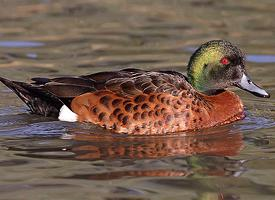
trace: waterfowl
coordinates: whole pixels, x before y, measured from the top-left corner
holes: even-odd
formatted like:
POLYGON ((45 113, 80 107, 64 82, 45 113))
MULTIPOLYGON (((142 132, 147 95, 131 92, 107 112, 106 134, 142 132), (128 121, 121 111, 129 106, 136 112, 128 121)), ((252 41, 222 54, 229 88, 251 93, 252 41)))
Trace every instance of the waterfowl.
POLYGON ((148 71, 137 69, 125 69, 118 71, 101 72, 89 75, 53 78, 33 78, 31 83, 12 81, 1 77, 0 81, 16 93, 26 104, 32 113, 56 117, 61 121, 78 122, 90 122, 110 130, 115 133, 122 133, 138 135, 160 135, 174 133, 189 130, 194 130, 226 124, 245 118, 243 102, 236 94, 226 89, 231 86, 236 86, 257 96, 267 98, 271 96, 264 90, 252 82, 246 72, 244 55, 240 49, 227 41, 221 40, 213 40, 201 45, 192 55, 187 67, 187 76, 175 71, 148 71))

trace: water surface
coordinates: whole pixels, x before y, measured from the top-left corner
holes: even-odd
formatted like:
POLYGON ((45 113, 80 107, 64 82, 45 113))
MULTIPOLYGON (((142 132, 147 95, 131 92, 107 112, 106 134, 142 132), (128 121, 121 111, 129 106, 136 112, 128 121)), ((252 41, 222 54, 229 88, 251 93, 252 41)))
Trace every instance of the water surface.
POLYGON ((269 0, 219 1, 212 0, 158 1, 98 0, 58 1, 44 0, 36 1, 26 0, 20 1, 2 0, 0 10, 0 72, 2 76, 21 81, 29 80, 35 76, 54 77, 64 75, 76 75, 87 74, 105 70, 116 70, 128 67, 134 67, 144 69, 172 69, 185 72, 185 67, 193 50, 203 42, 213 39, 227 39, 238 45, 246 52, 248 69, 253 79, 271 93, 272 99, 260 99, 242 91, 234 89, 244 101, 247 117, 242 121, 225 126, 201 131, 202 136, 131 137, 112 135, 94 125, 60 122, 53 119, 29 114, 25 105, 8 89, 0 84, 0 199, 90 199, 107 200, 188 199, 192 200, 237 199, 274 199, 275 191, 275 106, 274 102, 275 44, 275 2, 269 0))

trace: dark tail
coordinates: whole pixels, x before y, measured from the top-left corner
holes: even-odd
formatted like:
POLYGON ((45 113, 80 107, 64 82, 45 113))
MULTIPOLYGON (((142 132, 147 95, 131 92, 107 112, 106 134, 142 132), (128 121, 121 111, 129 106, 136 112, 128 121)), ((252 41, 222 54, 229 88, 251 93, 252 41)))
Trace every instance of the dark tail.
POLYGON ((62 101, 56 96, 44 89, 39 86, 34 85, 22 82, 13 81, 0 77, 0 81, 13 91, 30 109, 33 113, 42 115, 47 116, 57 117, 59 113, 60 108, 64 105, 62 101))

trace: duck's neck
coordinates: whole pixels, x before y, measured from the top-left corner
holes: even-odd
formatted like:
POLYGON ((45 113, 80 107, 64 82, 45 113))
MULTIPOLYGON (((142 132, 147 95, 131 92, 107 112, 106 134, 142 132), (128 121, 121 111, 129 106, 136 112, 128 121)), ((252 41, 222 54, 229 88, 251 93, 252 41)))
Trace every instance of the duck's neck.
POLYGON ((212 105, 210 114, 213 121, 219 122, 217 123, 221 124, 225 124, 241 119, 245 117, 244 112, 244 108, 243 104, 238 95, 237 95, 233 92, 225 90, 219 94, 211 96, 206 96, 205 99, 212 105))
POLYGON ((188 81, 192 86, 193 88, 199 92, 209 96, 217 95, 225 91, 224 89, 209 89, 205 87, 204 86, 199 84, 200 83, 195 82, 192 76, 188 76, 187 81, 188 79, 188 81))

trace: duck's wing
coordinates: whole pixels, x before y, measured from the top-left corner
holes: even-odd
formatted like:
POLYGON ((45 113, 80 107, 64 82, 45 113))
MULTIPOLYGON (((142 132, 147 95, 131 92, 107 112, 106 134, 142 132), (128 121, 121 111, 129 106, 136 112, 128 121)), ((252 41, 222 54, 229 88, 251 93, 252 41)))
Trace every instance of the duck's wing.
POLYGON ((181 90, 190 88, 190 85, 187 81, 186 77, 182 73, 173 71, 148 71, 137 69, 125 69, 119 71, 101 72, 83 76, 75 77, 62 77, 50 79, 46 78, 33 78, 33 85, 36 85, 52 93, 58 97, 64 100, 73 98, 87 92, 91 92, 101 90, 108 90, 113 92, 120 96, 129 97, 144 93, 147 94, 156 92, 163 93, 169 93, 175 95, 177 95, 181 90))
POLYGON ((68 76, 55 78, 51 78, 37 77, 31 79, 33 82, 29 84, 29 87, 38 88, 43 91, 44 90, 52 94, 63 101, 65 104, 69 106, 72 99, 75 97, 88 92, 93 92, 99 90, 107 90, 106 84, 109 80, 113 80, 121 78, 129 78, 136 75, 137 72, 141 73, 146 71, 138 70, 134 70, 134 69, 130 71, 124 70, 112 72, 113 71, 107 72, 101 72, 83 76, 68 76))
POLYGON ((72 98, 87 92, 95 91, 94 85, 94 81, 89 79, 85 79, 80 77, 62 77, 50 79, 46 78, 42 78, 38 77, 39 78, 32 78, 33 82, 30 84, 32 85, 48 91, 60 98, 72 98))
POLYGON ((161 93, 168 93, 173 95, 177 95, 182 90, 191 88, 190 84, 187 81, 186 77, 181 73, 173 71, 148 71, 136 69, 125 69, 120 71, 112 72, 102 72, 81 77, 87 78, 94 81, 94 88, 97 90, 109 90, 115 93, 120 96, 127 97, 135 96, 140 94, 161 93))

